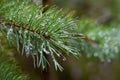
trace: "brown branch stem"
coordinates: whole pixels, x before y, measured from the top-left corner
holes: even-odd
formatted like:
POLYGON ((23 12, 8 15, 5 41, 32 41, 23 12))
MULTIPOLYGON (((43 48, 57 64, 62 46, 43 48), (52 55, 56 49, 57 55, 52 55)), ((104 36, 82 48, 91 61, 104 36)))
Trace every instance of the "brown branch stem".
POLYGON ((30 27, 26 25, 21 25, 17 23, 11 21, 9 22, 3 21, 5 20, 0 20, 0 23, 2 23, 9 26, 13 26, 17 28, 21 28, 25 30, 32 31, 30 32, 36 33, 43 36, 44 38, 49 40, 53 38, 51 36, 47 36, 44 32, 42 33, 37 30, 38 29, 33 29, 30 27))

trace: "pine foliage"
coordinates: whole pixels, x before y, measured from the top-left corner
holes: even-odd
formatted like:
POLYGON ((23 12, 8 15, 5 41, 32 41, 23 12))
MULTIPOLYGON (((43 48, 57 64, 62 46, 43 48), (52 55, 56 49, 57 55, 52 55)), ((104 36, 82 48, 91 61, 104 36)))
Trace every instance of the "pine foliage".
POLYGON ((81 53, 85 53, 88 58, 94 57, 99 59, 100 61, 105 62, 105 61, 110 62, 114 59, 119 59, 120 47, 120 38, 118 37, 120 37, 119 33, 120 35, 120 30, 119 26, 120 26, 117 22, 117 25, 116 23, 112 23, 108 25, 97 25, 95 21, 93 20, 88 19, 86 20, 82 20, 78 22, 78 25, 76 31, 76 32, 80 33, 79 32, 86 34, 86 38, 83 40, 82 41, 82 42, 78 44, 78 42, 74 43, 80 50, 81 48, 81 53))
POLYGON ((3 50, 2 51, 0 47, 0 80, 30 80, 28 76, 29 75, 22 74, 19 69, 20 68, 16 66, 16 63, 14 59, 12 58, 9 57, 11 56, 6 55, 4 51, 3 50))
POLYGON ((28 0, 22 2, 18 0, 8 0, 5 2, 1 2, 1 4, 0 13, 3 19, 1 20, 0 21, 1 25, 2 23, 2 28, 7 34, 7 38, 11 46, 16 44, 17 50, 19 53, 24 54, 25 52, 26 56, 32 56, 34 61, 34 66, 37 67, 42 67, 42 69, 45 69, 48 64, 49 66, 49 61, 47 60, 45 55, 50 55, 54 63, 56 71, 58 69, 62 71, 63 69, 61 65, 58 62, 56 58, 57 57, 59 57, 63 59, 64 60, 66 60, 65 56, 64 58, 64 53, 71 54, 75 56, 78 56, 79 54, 79 49, 77 49, 74 45, 73 47, 70 41, 72 40, 70 39, 74 40, 83 38, 83 35, 78 33, 73 32, 73 31, 76 25, 77 27, 75 20, 74 20, 69 16, 71 15, 64 15, 62 11, 63 10, 60 10, 55 6, 52 7, 43 13, 42 13, 45 7, 42 7, 42 5, 36 5, 28 0))

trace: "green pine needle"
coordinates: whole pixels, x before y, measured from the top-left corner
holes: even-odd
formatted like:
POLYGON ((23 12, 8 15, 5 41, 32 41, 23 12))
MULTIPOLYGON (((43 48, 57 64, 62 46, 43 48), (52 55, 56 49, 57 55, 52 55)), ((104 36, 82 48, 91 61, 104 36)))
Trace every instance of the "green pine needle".
POLYGON ((19 67, 16 66, 16 64, 15 60, 10 58, 10 56, 6 55, 5 52, 0 49, 0 80, 30 80, 28 75, 24 75, 24 74, 20 72, 19 67))

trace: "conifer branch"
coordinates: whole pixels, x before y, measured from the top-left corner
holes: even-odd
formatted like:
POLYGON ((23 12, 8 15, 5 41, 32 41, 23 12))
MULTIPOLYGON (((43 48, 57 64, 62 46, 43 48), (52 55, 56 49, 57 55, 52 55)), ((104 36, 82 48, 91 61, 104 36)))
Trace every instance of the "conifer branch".
POLYGON ((43 12, 44 7, 41 6, 43 5, 29 4, 29 0, 26 2, 21 2, 18 0, 17 2, 15 1, 11 1, 3 5, 0 9, 3 12, 0 12, 3 18, 3 20, 0 20, 0 24, 3 24, 3 26, 6 26, 5 30, 7 34, 7 38, 9 42, 9 43, 13 43, 15 45, 13 42, 15 40, 17 51, 18 49, 18 52, 23 54, 24 52, 26 55, 27 56, 32 56, 32 59, 33 57, 35 67, 40 67, 41 65, 44 70, 48 64, 49 66, 49 61, 46 59, 45 54, 51 56, 53 60, 54 66, 55 64, 55 69, 63 70, 63 69, 59 63, 58 64, 56 56, 62 58, 64 61, 65 59, 64 53, 65 55, 65 53, 75 55, 73 56, 78 56, 79 54, 79 49, 78 49, 74 46, 72 46, 71 42, 69 41, 78 39, 79 40, 83 38, 83 35, 81 34, 75 33, 73 29, 77 26, 75 21, 69 16, 71 15, 66 15, 62 14, 62 10, 57 10, 59 9, 55 6, 54 6, 50 8, 41 15, 42 10, 43 12))

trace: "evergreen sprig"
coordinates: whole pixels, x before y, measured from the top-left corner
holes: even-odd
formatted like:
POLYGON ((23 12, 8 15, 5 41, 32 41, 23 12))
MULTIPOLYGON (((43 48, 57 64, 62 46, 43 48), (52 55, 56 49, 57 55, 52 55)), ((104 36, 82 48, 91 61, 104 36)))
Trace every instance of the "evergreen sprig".
POLYGON ((35 67, 39 67, 41 66, 44 70, 49 63, 50 62, 46 59, 46 55, 50 55, 51 56, 55 66, 56 71, 58 69, 60 69, 62 71, 63 69, 58 62, 55 56, 63 58, 63 60, 65 60, 64 53, 73 54, 71 55, 78 56, 79 54, 79 50, 73 46, 71 45, 69 45, 72 38, 73 39, 79 39, 79 40, 83 37, 82 34, 77 34, 73 32, 73 30, 76 25, 75 21, 69 16, 71 15, 66 15, 62 14, 62 10, 57 10, 59 9, 55 6, 52 7, 43 13, 42 13, 45 7, 42 7, 42 5, 35 5, 34 3, 30 3, 30 0, 21 2, 19 0, 13 1, 15 0, 11 1, 8 0, 9 3, 5 3, 3 6, 1 3, 0 14, 1 14, 3 19, 1 20, 0 21, 0 22, 4 28, 7 33, 7 38, 10 44, 14 45, 15 43, 19 53, 25 53, 27 57, 28 56, 31 55, 33 58, 35 67), (16 42, 13 41, 16 39, 16 42))

